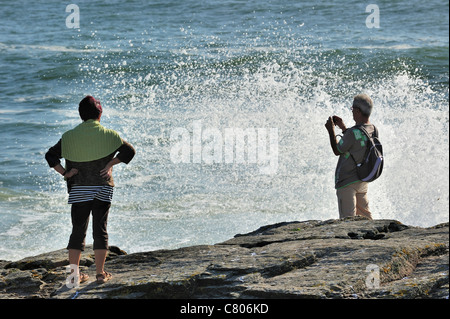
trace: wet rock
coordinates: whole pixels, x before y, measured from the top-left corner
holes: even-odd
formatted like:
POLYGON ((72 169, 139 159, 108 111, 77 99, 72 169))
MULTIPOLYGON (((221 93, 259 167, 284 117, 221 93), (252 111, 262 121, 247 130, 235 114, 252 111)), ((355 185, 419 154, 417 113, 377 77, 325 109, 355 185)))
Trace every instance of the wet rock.
POLYGON ((449 259, 448 246, 448 223, 426 228, 408 226, 394 220, 370 220, 356 217, 336 220, 287 222, 264 226, 248 234, 240 234, 224 242, 213 245, 201 245, 170 250, 164 250, 127 254, 116 247, 110 250, 105 268, 113 274, 113 279, 102 285, 96 284, 93 252, 88 250, 83 255, 81 270, 89 274, 91 279, 76 289, 70 289, 65 285, 67 258, 66 249, 14 262, 5 262, 0 270, 0 298, 75 298, 80 299, 99 298, 308 298, 449 298, 448 278, 449 259))

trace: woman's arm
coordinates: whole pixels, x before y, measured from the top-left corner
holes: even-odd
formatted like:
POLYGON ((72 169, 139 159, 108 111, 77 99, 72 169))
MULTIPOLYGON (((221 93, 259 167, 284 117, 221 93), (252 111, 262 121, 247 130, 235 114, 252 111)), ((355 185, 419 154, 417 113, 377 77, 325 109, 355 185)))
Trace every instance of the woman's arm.
POLYGON ((117 157, 116 157, 109 161, 105 167, 105 168, 100 171, 100 175, 107 180, 109 180, 112 176, 112 170, 113 166, 118 164, 121 163, 120 159, 117 157))
POLYGON ((131 144, 125 141, 123 141, 123 143, 119 148, 117 151, 119 152, 112 160, 108 162, 104 169, 100 170, 100 175, 104 178, 108 180, 111 178, 112 174, 112 170, 113 166, 123 162, 123 163, 127 164, 131 161, 135 154, 135 151, 131 144))
POLYGON ((65 179, 69 179, 70 178, 78 173, 78 170, 74 168, 67 172, 64 168, 60 163, 60 159, 62 158, 61 153, 61 140, 59 140, 57 144, 50 148, 45 155, 45 158, 49 166, 64 177, 65 179))

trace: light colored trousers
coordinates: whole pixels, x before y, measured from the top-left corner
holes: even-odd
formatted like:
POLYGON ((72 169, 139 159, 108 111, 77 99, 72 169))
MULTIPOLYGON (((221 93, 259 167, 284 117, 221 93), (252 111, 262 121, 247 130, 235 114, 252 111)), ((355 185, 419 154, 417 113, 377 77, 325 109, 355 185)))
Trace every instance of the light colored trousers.
POLYGON ((368 187, 368 182, 357 182, 336 190, 336 194, 338 199, 339 215, 340 218, 359 215, 372 219, 371 213, 369 209, 369 204, 367 195, 368 187))

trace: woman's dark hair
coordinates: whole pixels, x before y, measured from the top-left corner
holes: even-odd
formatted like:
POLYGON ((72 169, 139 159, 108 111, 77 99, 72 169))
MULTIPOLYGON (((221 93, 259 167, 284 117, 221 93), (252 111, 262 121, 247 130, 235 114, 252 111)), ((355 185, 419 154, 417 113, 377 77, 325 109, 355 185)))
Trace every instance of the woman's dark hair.
POLYGON ((95 119, 93 120, 99 119, 99 118, 102 113, 102 108, 100 102, 91 96, 87 96, 81 100, 79 104, 79 109, 78 107, 80 117, 84 121, 86 121, 90 119, 95 119))

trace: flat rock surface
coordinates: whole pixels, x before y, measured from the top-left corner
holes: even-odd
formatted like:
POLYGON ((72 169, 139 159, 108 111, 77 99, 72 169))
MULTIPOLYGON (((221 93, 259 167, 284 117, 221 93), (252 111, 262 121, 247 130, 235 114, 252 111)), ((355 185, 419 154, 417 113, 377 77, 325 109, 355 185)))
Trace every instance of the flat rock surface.
POLYGON ((229 240, 213 245, 201 245, 170 250, 161 250, 128 254, 112 245, 104 268, 113 274, 113 279, 103 284, 96 284, 94 256, 91 246, 83 254, 79 269, 90 275, 90 279, 76 288, 69 288, 66 284, 68 259, 67 251, 63 249, 13 262, 0 261, 0 298, 44 298, 48 299, 127 298, 306 298, 328 299, 333 298, 355 299, 370 298, 449 298, 449 223, 427 228, 407 226, 395 220, 369 220, 359 217, 336 220, 291 222, 268 225, 248 234, 240 234, 229 240))

